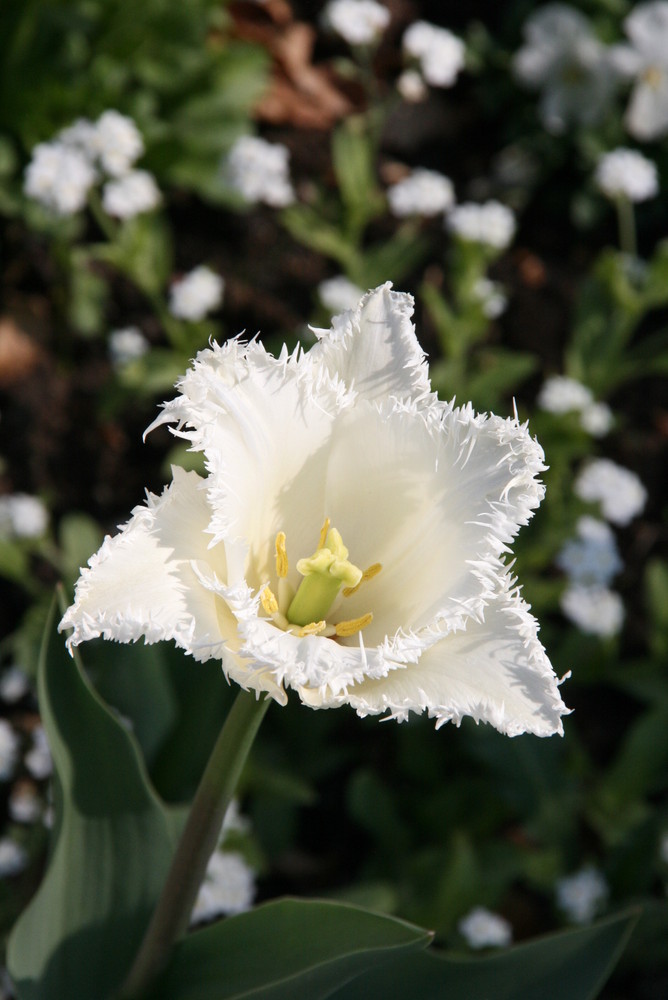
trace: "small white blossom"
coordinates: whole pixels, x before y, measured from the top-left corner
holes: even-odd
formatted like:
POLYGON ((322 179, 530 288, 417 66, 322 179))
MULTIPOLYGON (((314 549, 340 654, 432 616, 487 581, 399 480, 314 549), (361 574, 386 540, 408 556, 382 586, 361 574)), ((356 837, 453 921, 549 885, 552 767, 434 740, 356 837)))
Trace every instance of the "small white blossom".
POLYGON ((635 4, 623 25, 631 44, 613 47, 612 53, 615 64, 623 75, 635 80, 625 119, 625 125, 630 134, 640 141, 656 140, 668 132, 668 3, 663 0, 653 0, 653 2, 635 4))
POLYGON ((580 414, 580 422, 583 429, 588 433, 597 438, 602 437, 609 433, 614 423, 614 416, 612 411, 608 405, 602 402, 592 402, 583 408, 580 414))
POLYGON ((0 679, 0 699, 7 703, 12 704, 21 700, 30 689, 30 683, 27 675, 23 669, 18 665, 14 665, 5 670, 0 679))
POLYGON ((576 527, 577 537, 567 541, 556 557, 556 564, 574 583, 584 585, 598 585, 607 586, 616 574, 620 572, 623 566, 617 547, 614 534, 606 522, 584 515, 578 521, 576 527))
POLYGON ((508 300, 500 284, 485 277, 476 280, 472 290, 474 297, 479 301, 485 316, 490 319, 495 319, 502 315, 506 308, 508 300))
POLYGON ((44 534, 47 528, 49 519, 46 507, 38 497, 21 493, 16 493, 0 497, 0 537, 7 536, 18 538, 39 538, 44 534))
POLYGON ((530 16, 524 26, 525 44, 514 56, 514 71, 518 78, 527 86, 541 91, 540 115, 545 128, 554 133, 559 133, 572 124, 590 125, 599 121, 610 106, 619 80, 619 75, 605 46, 596 38, 589 20, 579 11, 563 3, 552 3, 541 7, 530 16))
POLYGON ((45 730, 41 725, 33 730, 32 737, 32 747, 25 757, 25 763, 26 767, 35 780, 43 780, 51 775, 53 768, 53 762, 45 730))
POLYGON ((465 65, 465 46, 461 39, 448 30, 424 21, 418 21, 411 24, 404 34, 402 41, 404 52, 417 60, 424 78, 431 86, 450 87, 455 83, 458 75, 465 65))
POLYGON ((579 474, 574 484, 574 491, 580 499, 590 502, 599 502, 604 517, 613 524, 626 525, 645 508, 647 492, 638 476, 633 472, 603 457, 590 462, 579 474))
POLYGON ((478 949, 494 947, 508 947, 512 941, 512 926, 505 918, 483 907, 476 907, 465 917, 458 922, 458 929, 471 948, 478 949))
POLYGON ((270 143, 258 137, 250 136, 243 136, 235 142, 224 162, 224 173, 227 181, 249 204, 265 203, 273 207, 284 207, 294 202, 295 195, 289 176, 289 151, 284 145, 277 143, 270 143))
POLYGON ((240 812, 239 804, 237 799, 233 798, 230 802, 224 817, 220 837, 220 845, 224 843, 226 835, 230 832, 245 833, 249 831, 250 827, 250 820, 240 812))
POLYGON ((42 805, 41 800, 34 786, 27 783, 22 783, 15 786, 9 798, 8 807, 10 817, 14 822, 28 824, 36 822, 42 814, 42 805))
POLYGON ((159 205, 161 200, 161 194, 153 175, 143 170, 132 170, 117 179, 107 182, 103 189, 102 202, 105 212, 112 216, 123 219, 132 218, 139 214, 151 211, 159 205))
POLYGON ((5 877, 17 874, 27 866, 28 858, 26 851, 12 839, 4 836, 0 841, 0 877, 5 877))
POLYGON ((546 379, 537 397, 537 404, 542 409, 555 414, 562 414, 574 411, 581 411, 593 402, 593 395, 590 389, 571 377, 560 375, 556 375, 546 379))
POLYGON ((103 113, 95 124, 94 132, 91 137, 91 148, 105 172, 114 177, 119 177, 127 173, 144 152, 144 144, 141 134, 133 120, 115 110, 108 110, 103 113))
POLYGON ((219 307, 222 301, 224 290, 224 283, 223 278, 204 265, 200 265, 173 283, 170 290, 169 310, 176 317, 194 322, 202 320, 207 314, 219 307))
POLYGON ((599 160, 595 172, 595 181, 601 192, 611 199, 623 197, 632 202, 640 202, 656 196, 659 190, 658 176, 656 164, 634 149, 619 148, 603 155, 599 160))
POLYGON ((556 886, 556 894, 557 904, 570 921, 579 924, 585 924, 590 923, 606 902, 609 893, 608 886, 602 874, 592 866, 586 866, 576 873, 558 880, 556 886))
POLYGON ((481 204, 469 202, 455 206, 446 217, 446 227, 459 238, 466 241, 479 243, 500 250, 506 249, 515 235, 516 225, 513 211, 497 201, 491 200, 481 204))
POLYGON ((219 916, 236 914, 249 910, 252 906, 256 890, 254 873, 240 853, 227 851, 215 850, 210 860, 191 915, 191 923, 197 923, 204 920, 210 920, 219 916))
POLYGON ((390 12, 386 7, 374 0, 330 0, 323 11, 323 20, 326 26, 335 32, 350 45, 372 45, 377 41, 390 23, 390 12))
POLYGON ((13 776, 18 756, 19 742, 18 737, 9 723, 5 719, 0 719, 0 781, 7 781, 13 776))
POLYGON ((561 594, 560 603, 563 614, 582 632, 608 639, 618 634, 622 627, 625 615, 622 599, 617 593, 601 585, 588 586, 573 583, 561 594))
POLYGON ((538 638, 537 628, 507 563, 513 539, 543 498, 544 454, 524 423, 440 401, 431 390, 426 362, 411 322, 413 301, 387 284, 365 294, 355 310, 335 318, 307 353, 300 347, 271 356, 257 339, 247 344, 236 338, 201 352, 152 427, 175 422, 180 436, 205 455, 207 479, 173 466, 171 482, 160 497, 149 495, 118 535, 107 538, 77 583, 74 603, 61 620, 71 647, 98 636, 123 642, 171 640, 199 660, 220 659, 226 676, 250 690, 265 692, 284 705, 290 688, 310 708, 354 707, 361 716, 383 713, 403 722, 411 712, 427 712, 439 725, 468 716, 489 723, 508 735, 561 733, 565 709, 554 672, 538 638))
POLYGON ((60 143, 77 149, 92 163, 96 160, 95 147, 95 137, 96 127, 94 123, 86 118, 79 118, 70 125, 58 132, 55 138, 60 143))
POLYGON ((408 69, 401 73, 396 82, 397 91, 406 102, 413 103, 418 103, 425 100, 428 95, 428 91, 425 81, 420 72, 414 69, 408 69))
POLYGON ((96 181, 96 174, 88 159, 78 150, 67 146, 59 142, 40 143, 33 149, 32 158, 26 169, 24 185, 25 194, 39 202, 52 212, 62 216, 74 215, 86 206, 89 191, 96 181))
POLYGON ((150 345, 146 338, 137 327, 128 327, 112 331, 109 336, 108 350, 113 366, 121 367, 143 356, 148 352, 150 345))
POLYGON ((363 290, 344 276, 340 275, 322 281, 318 286, 317 292, 322 305, 333 314, 355 309, 364 294, 363 290))
POLYGON ((392 214, 400 218, 415 215, 430 217, 435 216, 450 209, 454 203, 454 186, 449 178, 435 171, 417 167, 407 177, 388 188, 387 197, 392 214))

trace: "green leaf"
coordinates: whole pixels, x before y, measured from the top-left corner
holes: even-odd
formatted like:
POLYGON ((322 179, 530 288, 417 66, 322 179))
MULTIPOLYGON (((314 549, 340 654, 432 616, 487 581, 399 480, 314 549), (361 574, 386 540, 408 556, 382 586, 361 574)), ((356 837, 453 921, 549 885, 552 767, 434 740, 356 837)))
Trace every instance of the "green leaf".
POLYGON ((54 631, 56 604, 54 600, 46 627, 40 661, 38 686, 40 709, 53 756, 57 779, 55 843, 45 879, 15 927, 9 941, 8 966, 21 1000, 105 1000, 120 984, 136 952, 163 883, 171 857, 172 837, 165 813, 150 788, 136 743, 94 692, 77 662, 67 655, 63 638, 54 631))
MULTIPOLYGON (((298 1000, 318 1000, 329 996, 356 976, 403 953, 427 946, 431 936, 429 932, 397 919, 372 913, 346 904, 332 902, 285 899, 271 902, 192 934, 176 946, 169 967, 145 1000, 163 1000, 167 997, 183 1000, 298 1000)), ((390 992, 385 996, 413 995, 390 992)))
POLYGON ((69 321, 73 328, 86 337, 100 333, 105 323, 105 312, 108 296, 107 282, 90 268, 87 251, 77 250, 71 254, 70 288, 70 298, 68 312, 69 321))
POLYGON ((362 116, 350 117, 332 133, 332 153, 333 165, 339 186, 342 200, 347 210, 353 228, 358 231, 373 217, 383 212, 384 201, 379 191, 376 178, 374 146, 368 133, 365 121, 362 116))
POLYGON ((388 280, 400 282, 426 257, 429 247, 427 240, 417 234, 413 226, 397 231, 393 238, 365 249, 359 264, 359 273, 348 275, 363 288, 372 288, 388 280))
POLYGON ((610 974, 628 940, 638 915, 628 912, 588 928, 564 932, 539 939, 487 958, 449 957, 432 951, 421 954, 404 956, 380 969, 362 976, 332 996, 332 1000, 384 1000, 388 997, 409 997, 413 1000, 593 1000, 610 974))
POLYGON ((170 232, 165 220, 160 215, 145 213, 127 221, 119 227, 118 234, 113 243, 91 247, 91 254, 102 260, 107 261, 131 278, 141 290, 152 296, 161 292, 171 272, 173 252, 170 232))
POLYGON ((280 216, 281 221, 292 236, 304 245, 337 261, 347 273, 355 274, 360 266, 360 259, 354 244, 335 226, 329 222, 314 209, 304 205, 296 205, 285 209, 280 216))

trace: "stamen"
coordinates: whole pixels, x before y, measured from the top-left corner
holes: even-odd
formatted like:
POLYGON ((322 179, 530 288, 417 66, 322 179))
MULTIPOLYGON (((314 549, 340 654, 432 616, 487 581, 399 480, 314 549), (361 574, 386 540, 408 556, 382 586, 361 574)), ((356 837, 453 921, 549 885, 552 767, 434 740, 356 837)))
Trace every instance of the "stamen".
POLYGON ((334 626, 336 635, 340 637, 348 637, 360 631, 369 625, 373 618, 373 614, 370 612, 356 619, 346 620, 338 623, 334 626))
POLYGON ((329 531, 330 525, 330 518, 326 517, 320 532, 319 541, 317 548, 318 550, 322 549, 325 545, 327 535, 329 531))
POLYGON ((299 637, 304 637, 310 635, 317 635, 323 632, 326 628, 326 624, 325 619, 317 622, 312 622, 298 629, 295 634, 299 637))
POLYGON ((276 557, 276 573, 279 578, 285 578, 288 573, 288 560, 286 546, 286 534, 280 530, 277 534, 275 543, 276 557))
POLYGON ((382 569, 382 564, 376 562, 364 571, 360 580, 356 586, 343 588, 342 593, 343 597, 348 597, 357 592, 362 584, 376 576, 382 569))
POLYGON ((262 591, 260 595, 261 604, 266 614, 271 617, 278 612, 279 606, 275 596, 269 586, 266 586, 262 591))

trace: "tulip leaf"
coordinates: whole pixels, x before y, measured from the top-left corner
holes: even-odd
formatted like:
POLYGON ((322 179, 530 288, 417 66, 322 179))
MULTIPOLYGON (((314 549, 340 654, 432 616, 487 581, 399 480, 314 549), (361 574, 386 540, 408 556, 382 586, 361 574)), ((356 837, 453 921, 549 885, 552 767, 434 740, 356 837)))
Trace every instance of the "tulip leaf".
POLYGON ((38 685, 40 707, 56 770, 56 807, 55 843, 44 880, 14 929, 9 942, 8 963, 20 1000, 72 1000, 104 1000, 119 986, 137 950, 169 866, 174 838, 162 807, 149 786, 137 744, 91 687, 79 664, 67 655, 63 639, 54 629, 55 601, 47 622, 40 659, 38 685))
POLYGON ((331 996, 333 1000, 384 1000, 389 996, 410 996, 412 1000, 448 1000, 458 998, 472 1000, 594 1000, 624 949, 639 915, 636 910, 600 922, 590 927, 553 934, 485 958, 451 957, 431 951, 420 954, 401 956, 370 974, 366 973, 331 996))
POLYGON ((351 979, 401 954, 425 947, 431 938, 430 932, 406 922, 337 902, 289 899, 270 902, 191 934, 176 947, 170 965, 145 1000, 160 1000, 167 996, 181 1000, 297 1000, 317 1000, 330 996, 351 979))

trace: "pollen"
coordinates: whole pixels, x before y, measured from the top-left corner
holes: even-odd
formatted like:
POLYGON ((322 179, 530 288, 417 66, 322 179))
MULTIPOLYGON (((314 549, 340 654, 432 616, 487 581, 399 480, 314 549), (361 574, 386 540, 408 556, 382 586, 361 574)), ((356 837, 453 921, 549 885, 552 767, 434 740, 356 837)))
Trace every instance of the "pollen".
POLYGON ((378 563, 373 564, 364 571, 360 580, 355 586, 343 588, 342 593, 344 597, 348 597, 357 592, 362 584, 363 583, 375 577, 382 569, 382 564, 378 563))
POLYGON ((346 620, 338 623, 334 626, 336 635, 340 637, 349 637, 360 631, 369 625, 373 618, 373 614, 370 612, 364 615, 354 619, 346 620))
POLYGON ((312 622, 300 628, 295 634, 299 637, 304 637, 310 635, 317 635, 323 632, 327 627, 326 620, 321 620, 317 622, 312 622))
POLYGON ((330 518, 326 517, 320 532, 319 541, 317 548, 318 550, 322 549, 325 545, 330 526, 330 518))
POLYGON ((276 572, 279 579, 287 577, 288 571, 288 560, 286 546, 286 534, 282 531, 278 531, 275 542, 276 558, 276 572))
POLYGON ((270 588, 267 585, 262 591, 260 595, 260 601, 265 612, 268 616, 272 616, 279 611, 279 607, 278 602, 274 594, 270 588))

